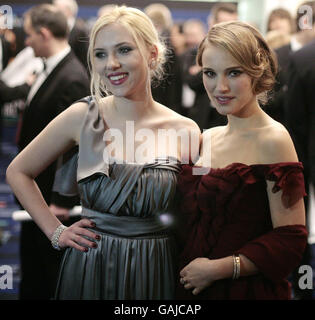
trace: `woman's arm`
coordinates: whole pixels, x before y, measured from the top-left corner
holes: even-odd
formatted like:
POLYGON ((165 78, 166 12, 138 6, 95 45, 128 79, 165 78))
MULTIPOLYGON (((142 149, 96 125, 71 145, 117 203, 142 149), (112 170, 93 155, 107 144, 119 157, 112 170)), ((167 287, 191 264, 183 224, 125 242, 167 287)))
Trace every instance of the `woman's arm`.
MULTIPOLYGON (((292 205, 283 202, 283 190, 276 192, 272 191, 275 182, 267 180, 267 191, 271 215, 272 223, 274 228, 289 225, 300 224, 305 225, 305 213, 304 202, 302 198, 296 203, 292 205)), ((261 150, 260 157, 262 163, 299 162, 298 161, 297 155, 292 141, 288 133, 285 129, 280 129, 275 132, 272 131, 269 136, 266 136, 261 142, 261 150)))
MULTIPOLYGON (((61 223, 56 216, 51 213, 37 185, 34 180, 38 175, 62 154, 73 147, 78 143, 80 131, 87 108, 86 103, 77 103, 67 109, 53 120, 11 163, 7 169, 7 180, 15 194, 24 208, 31 215, 33 219, 50 240, 55 230, 61 223)), ((92 247, 93 243, 81 237, 83 234, 95 239, 95 234, 81 227, 92 227, 91 221, 84 219, 70 227, 70 228, 60 236, 60 247, 72 246, 82 251, 86 249, 77 243, 84 244, 92 247)))
MULTIPOLYGON (((182 279, 181 281, 185 289, 193 289, 192 292, 195 295, 199 294, 202 291, 216 281, 233 277, 234 271, 234 262, 233 256, 229 256, 224 258, 211 260, 207 258, 196 258, 180 271, 180 276, 182 279)), ((239 255, 240 259, 240 277, 253 275, 259 272, 256 266, 247 258, 243 255, 239 255)))
MULTIPOLYGON (((302 243, 305 237, 305 233, 300 230, 294 231, 294 225, 305 225, 305 216, 304 203, 302 198, 292 205, 286 206, 283 202, 282 189, 275 193, 272 190, 275 182, 267 181, 267 191, 272 222, 274 230, 267 234, 255 240, 259 244, 250 243, 244 246, 240 251, 240 277, 256 274, 261 271, 255 264, 255 254, 259 257, 257 260, 258 264, 262 266, 261 261, 265 261, 269 258, 259 252, 259 248, 266 244, 270 243, 274 250, 275 254, 279 253, 279 258, 284 249, 281 247, 272 246, 273 241, 281 240, 285 243, 297 239, 294 242, 302 243), (250 252, 250 260, 246 255, 244 255, 250 252), (251 246, 255 247, 254 250, 251 246)), ((188 289, 193 289, 193 294, 197 294, 209 286, 215 281, 233 277, 234 269, 233 256, 211 260, 207 258, 198 258, 189 263, 186 267, 181 270, 180 275, 185 288, 188 289)), ((266 164, 284 162, 297 162, 297 157, 291 140, 287 132, 282 130, 275 135, 271 133, 270 141, 266 135, 264 141, 261 145, 261 162, 266 164)), ((287 256, 292 256, 292 260, 298 260, 300 248, 304 245, 298 245, 295 247, 288 248, 288 252, 282 253, 287 256)), ((263 249, 263 253, 268 253, 268 245, 263 249)), ((272 277, 273 271, 265 270, 272 277)), ((273 268, 277 268, 276 262, 273 268)), ((282 273, 273 272, 277 275, 282 273)))

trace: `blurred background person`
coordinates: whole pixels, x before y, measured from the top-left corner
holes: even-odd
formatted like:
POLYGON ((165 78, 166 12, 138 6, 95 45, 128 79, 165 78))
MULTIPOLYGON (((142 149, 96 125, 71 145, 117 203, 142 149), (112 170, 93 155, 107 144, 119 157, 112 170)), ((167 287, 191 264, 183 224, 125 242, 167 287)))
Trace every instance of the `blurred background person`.
MULTIPOLYGON (((56 6, 46 4, 33 7, 24 14, 24 27, 26 34, 26 45, 32 47, 36 57, 43 57, 44 67, 31 88, 26 100, 26 107, 23 113, 21 128, 19 132, 18 143, 19 151, 21 151, 43 130, 50 121, 74 102, 85 96, 89 95, 89 82, 86 70, 73 52, 68 42, 68 27, 66 17, 56 6)), ((40 230, 33 221, 26 221, 21 223, 20 246, 21 278, 20 287, 20 299, 51 299, 54 293, 60 261, 63 253, 57 251, 52 248, 50 242, 40 230)), ((52 192, 57 163, 55 161, 37 177, 36 181, 46 201, 50 206, 51 211, 67 223, 73 223, 73 219, 69 219, 69 209, 77 203, 77 197, 64 197, 52 192)))
POLYGON ((275 30, 278 30, 285 34, 286 34, 290 35, 294 33, 296 29, 295 22, 291 14, 287 9, 282 8, 278 8, 273 10, 272 10, 270 14, 269 15, 267 25, 267 32, 275 30))
POLYGON ((290 43, 291 39, 291 35, 295 32, 296 28, 294 19, 289 11, 283 8, 279 8, 272 10, 268 18, 267 26, 266 41, 274 50, 290 43))
POLYGON ((154 3, 145 7, 143 10, 148 16, 152 21, 160 36, 162 36, 169 37, 171 28, 172 28, 173 22, 171 11, 169 9, 166 5, 159 3, 154 3))
POLYGON ((236 5, 232 3, 218 3, 211 7, 211 11, 207 19, 207 21, 209 29, 215 24, 223 22, 234 21, 238 20, 238 12, 237 5, 236 5))
POLYGON ((102 6, 98 9, 97 16, 98 18, 102 16, 113 9, 114 7, 115 9, 115 4, 107 4, 102 6))
POLYGON ((306 5, 314 12, 314 1, 308 1, 301 4, 297 7, 295 20, 287 10, 281 8, 273 10, 268 18, 267 30, 278 32, 279 37, 267 34, 266 37, 267 42, 272 46, 276 54, 279 66, 279 71, 277 77, 277 81, 271 96, 273 98, 264 107, 265 111, 272 117, 286 126, 285 113, 285 106, 288 87, 290 58, 292 54, 300 49, 305 45, 315 39, 313 30, 308 28, 304 29, 301 29, 301 17, 305 14, 299 12, 301 6, 306 5), (289 37, 289 42, 283 43, 283 39, 289 37), (280 31, 275 30, 276 27, 280 28, 280 31))
POLYGON ((183 28, 183 22, 175 22, 172 27, 171 30, 171 42, 177 56, 181 56, 188 48, 186 42, 184 33, 183 28))
POLYGON ((183 32, 187 49, 181 56, 182 74, 182 103, 184 115, 194 120, 198 124, 201 129, 204 125, 202 121, 203 116, 199 119, 197 119, 200 114, 207 114, 208 104, 206 103, 206 99, 203 99, 204 90, 202 90, 202 79, 199 74, 200 70, 196 64, 196 56, 198 47, 206 34, 206 26, 201 20, 195 19, 189 19, 184 22, 183 27, 183 32))
POLYGON ((287 92, 288 72, 287 72, 290 55, 292 51, 291 44, 292 36, 296 30, 295 20, 289 11, 283 8, 279 8, 272 10, 268 18, 267 25, 266 41, 275 52, 277 57, 279 68, 277 79, 273 92, 271 95, 272 99, 262 108, 274 119, 280 123, 285 124, 284 117, 284 106, 285 96, 287 92))
MULTIPOLYGON (((5 27, 6 26, 5 21, 4 22, 5 17, 0 11, 0 77, 2 72, 6 67, 13 56, 13 52, 11 44, 6 37, 5 34, 7 30, 5 27)), ((1 97, 0 100, 0 142, 2 139, 2 111, 3 103, 1 103, 1 97)), ((1 154, 1 150, 0 148, 0 152, 1 154)))
MULTIPOLYGON (((311 213, 309 203, 310 199, 314 199, 315 173, 315 1, 309 1, 302 4, 308 6, 311 15, 305 16, 303 11, 298 13, 297 18, 298 25, 300 29, 299 34, 299 38, 306 41, 301 49, 291 52, 287 74, 287 83, 288 89, 285 96, 285 121, 288 129, 292 137, 300 160, 303 164, 306 187, 306 191, 308 196, 305 200, 306 213, 307 217, 307 225, 309 232, 315 227, 311 225, 311 213), (309 21, 300 21, 305 18, 309 21), (304 24, 305 29, 301 28, 304 24), (303 33, 307 34, 304 37, 303 33)), ((309 300, 312 299, 312 289, 307 289, 302 290, 299 286, 300 275, 297 269, 293 276, 293 288, 297 299, 309 300)), ((312 265, 312 255, 310 246, 308 243, 303 259, 302 264, 307 265, 312 265)))
POLYGON ((147 6, 143 10, 153 23, 158 32, 160 38, 164 43, 167 49, 166 60, 164 67, 165 75, 163 79, 152 83, 152 94, 154 99, 160 103, 167 106, 178 113, 182 114, 181 102, 182 90, 181 71, 181 67, 178 55, 177 55, 171 39, 171 31, 173 24, 172 14, 168 7, 160 3, 154 3, 147 6))
POLYGON ((69 37, 68 41, 73 51, 84 67, 88 70, 87 55, 88 48, 89 42, 89 37, 88 30, 87 26, 83 20, 77 18, 79 8, 76 0, 53 0, 53 4, 59 8, 66 16, 69 29, 69 37))
POLYGON ((4 30, 0 28, 0 72, 4 69, 5 69, 9 62, 9 61, 13 56, 13 51, 10 43, 5 36, 5 34, 4 30))
POLYGON ((25 100, 27 96, 32 85, 36 79, 36 75, 31 74, 27 80, 22 84, 18 86, 13 87, 7 86, 5 82, 0 79, 0 107, 3 103, 10 102, 17 99, 21 99, 25 100))

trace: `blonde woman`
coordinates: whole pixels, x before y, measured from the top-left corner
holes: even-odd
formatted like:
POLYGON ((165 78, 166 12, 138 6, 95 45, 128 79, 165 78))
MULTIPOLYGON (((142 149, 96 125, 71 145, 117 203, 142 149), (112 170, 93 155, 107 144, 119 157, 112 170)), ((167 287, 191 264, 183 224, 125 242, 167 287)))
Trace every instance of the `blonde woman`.
POLYGON ((178 298, 217 299, 291 299, 290 286, 286 278, 300 262, 307 240, 303 196, 305 195, 302 165, 298 160, 292 141, 287 131, 282 125, 271 118, 260 108, 259 101, 273 86, 277 70, 276 62, 271 50, 259 32, 250 25, 240 22, 231 22, 214 25, 200 45, 197 58, 198 63, 202 68, 204 85, 212 104, 221 115, 227 116, 228 125, 209 129, 203 133, 202 155, 194 168, 185 164, 178 181, 182 202, 182 212, 188 215, 189 222, 185 233, 186 241, 181 257, 181 267, 178 291, 178 298), (208 173, 198 176, 194 174, 194 169, 201 169, 208 168, 208 173))
POLYGON ((62 264, 56 294, 56 299, 170 299, 174 297, 175 279, 175 258, 176 250, 170 228, 160 218, 163 213, 171 212, 180 162, 190 160, 190 140, 173 148, 171 143, 166 146, 159 143, 158 134, 162 129, 186 132, 189 138, 193 132, 199 132, 196 124, 154 101, 151 94, 151 78, 160 74, 164 60, 164 48, 150 19, 139 10, 122 6, 115 8, 98 19, 91 33, 89 52, 91 68, 91 86, 92 96, 75 103, 48 125, 10 165, 7 171, 8 181, 22 204, 57 249, 67 248, 62 264), (77 172, 78 187, 83 209, 81 220, 67 228, 50 212, 33 179, 57 157, 77 145, 79 149, 77 172))

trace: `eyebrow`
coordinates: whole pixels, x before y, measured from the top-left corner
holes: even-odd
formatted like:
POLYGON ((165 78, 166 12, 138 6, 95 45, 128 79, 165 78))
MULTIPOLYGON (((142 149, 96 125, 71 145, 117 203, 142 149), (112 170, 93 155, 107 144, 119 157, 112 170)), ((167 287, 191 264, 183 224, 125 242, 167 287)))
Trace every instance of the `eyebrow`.
MULTIPOLYGON (((242 66, 231 66, 233 67, 229 67, 224 70, 230 71, 228 70, 239 69, 243 69, 242 66)), ((204 67, 201 69, 205 71, 210 70, 214 70, 212 68, 208 67, 204 67)))
MULTIPOLYGON (((132 46, 132 44, 128 42, 123 42, 119 43, 114 46, 115 48, 119 47, 123 45, 127 45, 132 46)), ((93 51, 102 50, 104 50, 104 48, 94 48, 93 51)))

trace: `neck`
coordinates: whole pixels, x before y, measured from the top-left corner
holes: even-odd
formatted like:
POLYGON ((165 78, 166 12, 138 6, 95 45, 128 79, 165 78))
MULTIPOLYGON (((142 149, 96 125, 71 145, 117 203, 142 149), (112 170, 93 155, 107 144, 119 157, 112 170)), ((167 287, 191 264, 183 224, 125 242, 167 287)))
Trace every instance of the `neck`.
POLYGON ((131 120, 138 120, 145 117, 149 115, 153 112, 155 104, 150 90, 149 94, 146 94, 139 97, 130 99, 125 97, 119 97, 113 96, 112 101, 113 107, 116 112, 124 118, 131 120))
POLYGON ((265 125, 266 125, 266 115, 260 107, 257 100, 248 108, 246 108, 246 110, 243 114, 233 115, 228 115, 228 121, 227 130, 229 133, 233 133, 245 131, 253 129, 257 129, 265 125))
POLYGON ((68 46, 68 44, 67 40, 53 40, 50 45, 49 47, 47 56, 44 58, 48 58, 53 56, 57 54, 63 50, 68 46))

